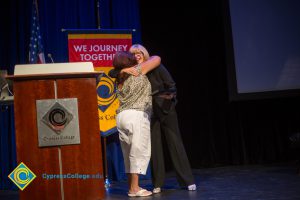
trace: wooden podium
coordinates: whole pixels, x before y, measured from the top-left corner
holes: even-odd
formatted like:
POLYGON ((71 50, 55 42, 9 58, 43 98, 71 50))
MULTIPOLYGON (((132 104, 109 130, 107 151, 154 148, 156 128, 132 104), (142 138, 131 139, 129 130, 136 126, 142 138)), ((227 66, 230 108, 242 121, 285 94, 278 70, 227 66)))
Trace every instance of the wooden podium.
MULTIPOLYGON (((19 192, 21 200, 37 199, 44 200, 94 200, 103 199, 105 194, 104 189, 103 166, 101 147, 101 140, 99 130, 99 124, 96 85, 96 77, 102 72, 94 72, 92 63, 60 63, 56 64, 43 64, 16 66, 14 75, 6 78, 13 80, 15 124, 17 159, 18 164, 22 162, 37 176, 24 190, 19 192), (39 146, 40 139, 38 125, 37 100, 58 99, 70 99, 68 98, 77 99, 77 104, 80 142, 77 144, 69 144, 46 146, 39 146)), ((59 132, 61 136, 63 132, 59 132)))

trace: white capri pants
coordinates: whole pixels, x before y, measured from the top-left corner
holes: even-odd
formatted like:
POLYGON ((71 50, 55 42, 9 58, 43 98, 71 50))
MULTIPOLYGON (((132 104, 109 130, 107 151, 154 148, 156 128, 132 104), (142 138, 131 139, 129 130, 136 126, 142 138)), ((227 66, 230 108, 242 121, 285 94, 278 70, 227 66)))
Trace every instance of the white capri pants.
POLYGON ((150 125, 150 116, 145 112, 131 109, 129 110, 125 110, 117 114, 117 128, 119 132, 119 137, 124 159, 125 171, 126 173, 130 173, 145 174, 149 163, 151 154, 150 125))

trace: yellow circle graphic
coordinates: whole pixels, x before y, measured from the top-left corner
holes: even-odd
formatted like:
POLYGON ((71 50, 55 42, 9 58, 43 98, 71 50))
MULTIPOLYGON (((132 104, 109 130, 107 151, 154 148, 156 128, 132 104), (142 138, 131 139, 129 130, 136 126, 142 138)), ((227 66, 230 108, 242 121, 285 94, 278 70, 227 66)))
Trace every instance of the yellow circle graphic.
POLYGON ((103 106, 104 105, 109 105, 114 101, 116 97, 115 90, 115 85, 113 81, 110 78, 106 77, 102 77, 100 82, 99 83, 97 87, 97 91, 98 95, 97 97, 98 101, 98 104, 103 106))
POLYGON ((22 184, 26 184, 30 181, 29 172, 26 168, 19 168, 15 170, 14 175, 14 180, 17 182, 15 183, 22 184), (21 174, 24 173, 25 173, 26 177, 25 175, 26 179, 21 179, 21 174))

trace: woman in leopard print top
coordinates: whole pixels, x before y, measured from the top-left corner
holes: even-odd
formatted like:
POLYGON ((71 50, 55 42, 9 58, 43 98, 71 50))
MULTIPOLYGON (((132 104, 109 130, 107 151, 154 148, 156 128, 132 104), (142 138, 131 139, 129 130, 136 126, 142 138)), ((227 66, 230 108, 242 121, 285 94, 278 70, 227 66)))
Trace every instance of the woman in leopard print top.
POLYGON ((151 57, 148 61, 138 65, 134 55, 128 52, 117 52, 114 57, 113 62, 114 68, 119 70, 135 66, 139 72, 139 76, 134 76, 124 73, 120 73, 116 79, 117 85, 117 95, 120 102, 120 106, 117 111, 117 128, 119 132, 119 137, 124 159, 125 171, 128 176, 129 189, 128 196, 148 196, 153 193, 140 187, 139 186, 139 174, 146 174, 146 171, 149 164, 151 153, 150 128, 150 117, 152 109, 151 85, 145 74, 160 65, 160 57, 156 56, 151 57))

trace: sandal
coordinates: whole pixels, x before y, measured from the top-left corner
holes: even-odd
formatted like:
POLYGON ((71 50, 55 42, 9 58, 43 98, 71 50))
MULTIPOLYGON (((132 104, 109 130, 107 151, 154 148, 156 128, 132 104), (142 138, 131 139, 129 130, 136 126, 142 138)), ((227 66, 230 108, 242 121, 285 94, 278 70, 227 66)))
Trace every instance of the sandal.
POLYGON ((131 197, 143 197, 152 195, 152 192, 142 188, 137 192, 135 193, 128 193, 128 196, 131 197))
POLYGON ((189 191, 193 191, 197 190, 197 186, 194 184, 190 185, 189 184, 188 189, 189 191))
POLYGON ((155 187, 157 188, 154 188, 152 192, 155 194, 160 193, 161 192, 161 188, 159 187, 155 187))

